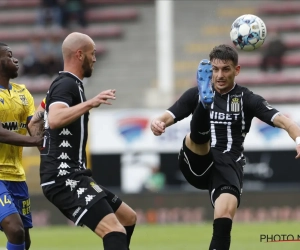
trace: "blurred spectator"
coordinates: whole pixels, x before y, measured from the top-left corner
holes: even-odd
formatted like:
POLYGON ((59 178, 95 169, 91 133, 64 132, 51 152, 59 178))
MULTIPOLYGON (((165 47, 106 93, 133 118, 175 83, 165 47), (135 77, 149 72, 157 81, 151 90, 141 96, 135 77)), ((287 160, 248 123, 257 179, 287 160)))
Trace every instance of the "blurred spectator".
POLYGON ((50 24, 55 25, 53 26, 58 26, 62 27, 63 23, 63 8, 62 10, 64 0, 41 0, 40 4, 40 8, 38 9, 37 16, 37 21, 38 25, 43 26, 47 26, 50 24))
POLYGON ((35 32, 32 35, 28 44, 27 51, 25 56, 23 60, 23 74, 26 75, 34 76, 42 74, 46 74, 46 60, 45 55, 47 54, 46 52, 46 48, 43 41, 42 37, 39 32, 35 32))
POLYGON ((62 39, 61 39, 63 31, 62 30, 57 28, 53 28, 49 33, 46 40, 44 42, 46 56, 47 72, 48 75, 52 76, 56 74, 60 71, 63 70, 63 61, 61 45, 62 43, 62 39))
POLYGON ((36 76, 41 75, 45 75, 52 76, 58 72, 58 71, 63 69, 62 59, 60 31, 56 29, 46 33, 48 34, 47 39, 43 39, 43 33, 40 31, 35 31, 32 35, 30 40, 28 44, 27 52, 23 60, 23 75, 36 76))
POLYGON ((161 172, 159 167, 155 166, 156 167, 152 167, 151 172, 152 172, 150 176, 146 179, 144 186, 144 189, 151 192, 157 192, 163 190, 165 186, 165 175, 161 172))
POLYGON ((273 69, 274 71, 278 72, 282 70, 282 67, 283 57, 287 50, 286 46, 285 45, 278 34, 274 33, 269 35, 269 39, 270 41, 267 45, 262 51, 263 55, 262 56, 262 60, 260 65, 260 69, 265 72, 269 70, 269 69, 273 69))
POLYGON ((86 5, 84 0, 62 0, 63 4, 62 25, 63 28, 67 28, 69 27, 71 23, 77 22, 81 27, 86 27, 87 25, 86 16, 85 18, 86 10, 86 5))

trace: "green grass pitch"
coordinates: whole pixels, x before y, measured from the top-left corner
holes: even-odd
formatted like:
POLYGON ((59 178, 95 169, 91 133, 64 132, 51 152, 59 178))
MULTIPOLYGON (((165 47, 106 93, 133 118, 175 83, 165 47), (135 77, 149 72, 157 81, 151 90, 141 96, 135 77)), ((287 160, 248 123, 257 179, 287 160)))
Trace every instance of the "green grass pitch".
MULTIPOLYGON (((194 225, 179 224, 173 225, 137 225, 134 235, 132 239, 131 250, 207 250, 211 237, 212 231, 212 227, 210 223, 194 225)), ((235 223, 232 232, 232 239, 231 250, 300 250, 300 242, 260 243, 260 234, 287 234, 300 235, 300 221, 296 222, 284 222, 256 223, 235 223)), ((103 249, 102 244, 102 240, 86 228, 68 227, 50 227, 48 228, 33 228, 31 231, 32 244, 30 250, 98 250, 103 249)), ((0 250, 4 250, 6 240, 4 234, 0 232, 0 250)))

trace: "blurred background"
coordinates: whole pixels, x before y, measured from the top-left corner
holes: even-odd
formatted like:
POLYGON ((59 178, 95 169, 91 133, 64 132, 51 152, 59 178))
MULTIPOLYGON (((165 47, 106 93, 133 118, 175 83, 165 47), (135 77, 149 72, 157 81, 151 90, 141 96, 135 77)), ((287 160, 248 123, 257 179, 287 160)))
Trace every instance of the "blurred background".
MULTIPOLYGON (((239 51, 242 72, 236 79, 238 84, 248 87, 254 92, 263 96, 269 103, 300 124, 300 1, 286 1, 191 0, 49 0, 0 0, 0 40, 8 44, 22 66, 19 76, 15 81, 26 85, 33 95, 37 106, 44 96, 52 80, 62 68, 61 44, 66 34, 75 31, 86 33, 94 39, 97 49, 97 60, 92 78, 84 79, 86 96, 90 98, 105 89, 113 88, 117 89, 117 99, 112 106, 102 106, 97 110, 92 110, 90 115, 89 164, 96 181, 112 190, 137 211, 139 224, 199 223, 212 220, 213 213, 207 193, 195 189, 186 183, 177 166, 177 154, 189 129, 189 118, 173 126, 161 137, 154 137, 149 129, 151 120, 161 114, 187 89, 195 85, 196 70, 200 60, 207 57, 213 46, 224 43, 231 44, 229 33, 232 22, 239 16, 245 14, 256 14, 266 23, 268 34, 265 43, 260 49, 250 52, 239 51)), ((300 162, 295 160, 295 144, 284 131, 273 128, 254 118, 252 128, 245 141, 245 153, 247 160, 242 201, 235 220, 240 222, 259 221, 300 221, 300 162)), ((70 223, 44 198, 39 185, 39 155, 36 149, 24 149, 24 165, 31 196, 33 220, 36 227, 70 223)))

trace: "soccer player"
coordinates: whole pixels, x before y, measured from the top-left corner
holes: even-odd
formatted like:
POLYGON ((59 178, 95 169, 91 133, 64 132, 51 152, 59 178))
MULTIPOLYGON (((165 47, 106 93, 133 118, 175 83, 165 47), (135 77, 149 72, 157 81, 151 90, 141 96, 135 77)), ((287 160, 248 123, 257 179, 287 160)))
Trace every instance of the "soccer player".
MULTIPOLYGON (((92 76, 93 66, 96 61, 95 52, 95 44, 89 36, 81 33, 70 33, 63 42, 62 49, 64 64, 64 71, 60 72, 58 77, 54 80, 47 93, 45 102, 37 109, 42 112, 45 104, 45 140, 41 154, 40 175, 43 192, 47 199, 57 207, 63 214, 77 225, 84 225, 88 227, 103 239, 104 250, 125 250, 129 249, 130 240, 136 223, 136 213, 117 196, 104 187, 96 183, 91 176, 91 170, 86 168, 86 145, 88 133, 88 122, 89 110, 98 107, 102 104, 112 105, 110 101, 115 99, 115 89, 110 89, 102 92, 90 100, 86 100, 82 82, 83 78, 92 76)), ((33 122, 29 127, 36 131, 37 122, 33 122)))
POLYGON ((243 145, 245 137, 250 128, 252 119, 256 117, 268 124, 286 130, 291 138, 296 141, 296 159, 300 159, 300 129, 296 123, 283 115, 269 104, 264 98, 235 83, 235 77, 241 72, 238 63, 238 54, 232 47, 225 45, 218 45, 209 54, 210 60, 202 60, 199 65, 197 73, 198 87, 190 88, 163 114, 151 122, 151 128, 154 134, 158 136, 165 132, 165 128, 179 121, 193 113, 190 125, 190 132, 184 139, 179 155, 179 166, 183 174, 189 183, 198 189, 209 190, 210 199, 214 210, 213 234, 209 250, 228 250, 230 246, 230 234, 232 226, 232 221, 239 205, 243 182, 243 168, 246 163, 243 154, 244 150, 243 145))
POLYGON ((5 43, 0 43, 0 139, 0 228, 6 235, 8 241, 6 248, 9 250, 20 250, 29 249, 30 245, 30 240, 29 229, 32 228, 32 222, 30 208, 30 202, 27 184, 25 181, 25 173, 22 164, 22 146, 41 146, 43 138, 26 136, 27 130, 27 125, 34 113, 34 102, 31 95, 25 86, 10 82, 10 79, 15 79, 18 75, 18 60, 14 58, 11 50, 5 43))

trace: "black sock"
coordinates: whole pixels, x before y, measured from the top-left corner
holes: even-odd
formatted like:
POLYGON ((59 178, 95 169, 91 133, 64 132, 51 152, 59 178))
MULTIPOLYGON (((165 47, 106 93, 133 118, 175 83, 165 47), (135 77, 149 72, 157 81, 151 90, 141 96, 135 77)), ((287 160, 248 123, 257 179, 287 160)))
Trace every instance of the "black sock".
POLYGON ((199 101, 198 105, 194 111, 190 124, 190 131, 191 129, 190 137, 193 142, 197 144, 202 144, 207 143, 210 139, 211 135, 210 130, 210 123, 209 110, 205 109, 202 104, 199 101))
POLYGON ((127 239, 126 234, 119 232, 110 232, 103 237, 103 242, 104 250, 128 250, 127 243, 127 239))
POLYGON ((128 250, 129 250, 130 243, 131 237, 133 233, 135 226, 135 224, 131 226, 124 226, 124 227, 126 231, 127 236, 128 250))
POLYGON ((214 220, 213 229, 213 235, 209 249, 210 250, 229 250, 230 246, 231 237, 230 234, 232 226, 232 220, 228 218, 218 218, 214 220))

